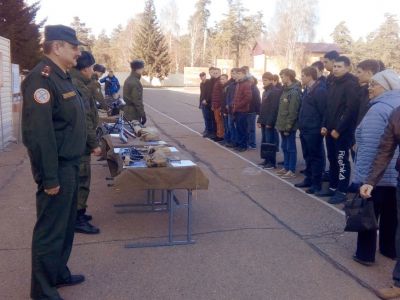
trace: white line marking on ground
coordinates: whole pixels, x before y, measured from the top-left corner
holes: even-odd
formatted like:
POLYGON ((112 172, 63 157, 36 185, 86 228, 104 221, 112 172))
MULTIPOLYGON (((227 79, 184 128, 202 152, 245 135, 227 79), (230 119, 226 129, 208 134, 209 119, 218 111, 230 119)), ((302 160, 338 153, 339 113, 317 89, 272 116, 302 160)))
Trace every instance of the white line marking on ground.
MULTIPOLYGON (((233 151, 211 140, 206 139, 220 148, 230 153, 258 169, 279 180, 287 185, 294 190, 300 192, 326 206, 338 213, 344 216, 345 214, 343 211, 313 195, 307 194, 304 190, 296 188, 293 184, 281 178, 275 174, 269 171, 264 169, 253 162, 233 151)), ((158 110, 149 104, 145 103, 145 105, 156 112, 178 124, 192 132, 202 137, 202 134, 198 132, 184 124, 164 113, 158 110)))

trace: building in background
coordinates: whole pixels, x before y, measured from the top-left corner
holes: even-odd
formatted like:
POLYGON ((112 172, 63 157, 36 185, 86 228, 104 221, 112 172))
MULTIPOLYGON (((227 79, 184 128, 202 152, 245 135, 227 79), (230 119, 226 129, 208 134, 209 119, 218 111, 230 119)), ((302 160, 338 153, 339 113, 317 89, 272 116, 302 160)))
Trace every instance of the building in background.
POLYGON ((10 41, 7 39, 0 36, 0 150, 3 150, 7 145, 9 143, 14 140, 13 135, 13 129, 12 90, 12 83, 10 49, 10 41))
MULTIPOLYGON (((252 51, 253 57, 253 72, 257 74, 261 74, 267 71, 278 75, 281 70, 288 67, 286 58, 282 55, 277 54, 275 51, 275 47, 269 42, 257 41, 252 51)), ((313 63, 314 62, 320 60, 324 55, 327 52, 335 50, 341 52, 339 47, 333 43, 297 43, 295 56, 296 60, 295 64, 292 68, 296 71, 297 74, 300 74, 302 68, 313 63)))

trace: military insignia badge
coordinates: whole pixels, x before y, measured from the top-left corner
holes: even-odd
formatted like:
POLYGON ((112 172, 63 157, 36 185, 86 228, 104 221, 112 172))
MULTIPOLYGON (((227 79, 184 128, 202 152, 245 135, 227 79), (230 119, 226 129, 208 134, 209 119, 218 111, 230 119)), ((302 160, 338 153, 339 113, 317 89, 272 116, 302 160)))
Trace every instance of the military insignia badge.
POLYGON ((50 98, 50 94, 49 91, 43 88, 38 88, 34 93, 34 99, 37 103, 41 104, 45 104, 45 103, 49 102, 50 98))
POLYGON ((41 74, 41 75, 45 77, 49 77, 50 75, 51 70, 50 66, 47 66, 47 65, 42 69, 41 74))

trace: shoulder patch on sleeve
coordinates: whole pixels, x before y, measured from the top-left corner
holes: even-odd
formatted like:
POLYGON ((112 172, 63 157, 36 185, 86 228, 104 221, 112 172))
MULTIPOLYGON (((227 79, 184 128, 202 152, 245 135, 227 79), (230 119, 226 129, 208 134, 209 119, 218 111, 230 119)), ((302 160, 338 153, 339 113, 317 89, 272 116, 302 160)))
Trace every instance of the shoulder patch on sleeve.
POLYGON ((49 91, 43 88, 38 88, 34 93, 34 99, 37 103, 41 104, 45 104, 45 103, 49 102, 50 98, 50 94, 49 91))
POLYGON ((44 77, 48 77, 50 76, 51 68, 51 67, 47 65, 45 66, 44 67, 41 72, 41 75, 44 77))

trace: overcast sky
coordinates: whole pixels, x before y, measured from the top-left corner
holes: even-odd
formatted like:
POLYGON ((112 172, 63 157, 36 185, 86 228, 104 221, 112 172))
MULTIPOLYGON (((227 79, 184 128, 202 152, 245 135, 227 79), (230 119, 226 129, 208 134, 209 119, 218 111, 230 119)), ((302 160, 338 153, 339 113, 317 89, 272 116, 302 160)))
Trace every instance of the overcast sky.
MULTIPOLYGON (((128 20, 143 10, 145 0, 41 0, 41 8, 36 19, 41 20, 47 18, 47 24, 60 24, 69 25, 73 17, 77 16, 90 27, 97 36, 104 28, 108 34, 119 24, 125 25, 128 20)), ((384 13, 389 12, 400 17, 400 2, 396 0, 381 0, 377 1, 365 0, 319 0, 319 21, 316 27, 316 36, 315 41, 323 40, 327 42, 331 41, 330 35, 337 24, 342 20, 346 22, 354 38, 364 37, 370 32, 376 29, 384 19, 384 13)), ((262 11, 264 15, 264 20, 267 26, 273 14, 276 2, 281 0, 242 0, 244 6, 251 12, 262 11)), ((186 30, 189 16, 193 13, 196 0, 176 0, 180 18, 179 22, 182 29, 186 30)), ((210 10, 211 16, 209 22, 210 27, 221 18, 228 8, 226 0, 211 0, 210 10)), ((164 6, 168 4, 170 0, 155 0, 156 9, 158 15, 164 6)), ((37 0, 27 0, 31 4, 37 0)))

